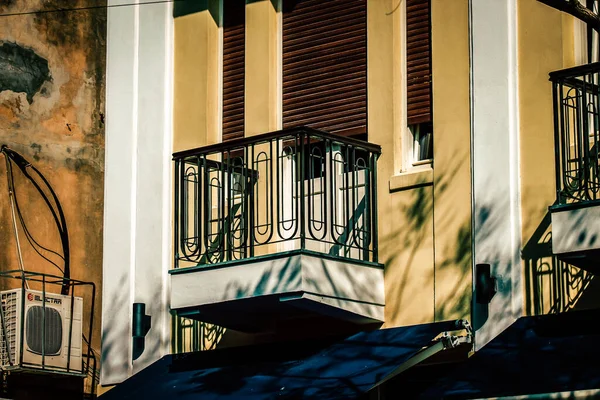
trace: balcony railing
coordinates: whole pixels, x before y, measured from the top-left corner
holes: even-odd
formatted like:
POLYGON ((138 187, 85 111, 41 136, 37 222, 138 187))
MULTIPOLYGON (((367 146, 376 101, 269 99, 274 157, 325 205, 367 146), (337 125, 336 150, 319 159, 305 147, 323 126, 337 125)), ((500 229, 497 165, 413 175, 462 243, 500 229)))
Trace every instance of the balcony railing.
POLYGON ((376 163, 381 151, 379 146, 306 128, 296 128, 175 153, 175 268, 218 264, 293 251, 314 252, 341 259, 350 259, 368 263, 377 262, 377 212, 376 163))
POLYGON ((600 179, 599 149, 600 141, 600 122, 599 117, 600 97, 600 63, 594 63, 550 73, 553 89, 555 138, 555 155, 557 200, 558 204, 579 203, 599 199, 600 179))

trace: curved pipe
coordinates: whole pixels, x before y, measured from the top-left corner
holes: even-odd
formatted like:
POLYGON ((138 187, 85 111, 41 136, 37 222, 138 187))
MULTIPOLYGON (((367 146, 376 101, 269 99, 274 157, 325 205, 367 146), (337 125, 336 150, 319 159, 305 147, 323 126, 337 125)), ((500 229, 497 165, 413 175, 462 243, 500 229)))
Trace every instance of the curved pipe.
MULTIPOLYGON (((40 194, 51 212, 55 221, 60 237, 64 260, 63 279, 61 294, 65 295, 69 293, 70 267, 70 253, 68 233, 65 216, 63 210, 56 194, 49 183, 40 171, 21 155, 7 146, 2 144, 0 151, 20 169, 26 178, 30 180, 36 189, 40 194), (55 205, 54 209, 52 203, 40 185, 30 174, 28 169, 30 169, 38 175, 49 192, 55 205)), ((13 179, 10 175, 8 179, 13 179)))

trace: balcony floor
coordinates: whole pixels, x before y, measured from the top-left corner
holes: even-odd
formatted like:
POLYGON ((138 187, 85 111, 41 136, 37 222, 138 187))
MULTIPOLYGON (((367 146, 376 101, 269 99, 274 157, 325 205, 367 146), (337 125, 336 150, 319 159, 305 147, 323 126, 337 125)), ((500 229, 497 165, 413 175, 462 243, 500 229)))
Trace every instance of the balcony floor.
POLYGON ((243 331, 275 331, 282 328, 291 329, 306 324, 333 322, 358 325, 379 323, 383 322, 384 294, 382 265, 330 257, 308 251, 295 250, 289 252, 220 264, 171 270, 171 308, 180 315, 243 331))

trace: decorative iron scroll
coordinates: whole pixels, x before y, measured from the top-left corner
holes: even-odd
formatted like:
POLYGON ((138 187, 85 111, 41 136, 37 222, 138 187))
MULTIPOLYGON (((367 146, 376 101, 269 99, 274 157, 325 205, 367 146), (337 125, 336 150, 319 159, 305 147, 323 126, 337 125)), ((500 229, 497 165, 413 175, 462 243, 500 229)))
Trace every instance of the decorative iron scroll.
POLYGON ((175 154, 175 267, 209 265, 300 249, 326 254, 330 256, 377 263, 376 164, 381 149, 375 145, 306 128, 297 128, 218 144, 175 154))
POLYGON ((600 62, 551 73, 550 78, 553 84, 555 139, 556 183, 557 191, 557 200, 559 204, 574 203, 594 200, 598 200, 600 185, 600 165, 599 161, 600 129, 599 113, 600 101, 600 88, 599 84, 600 62))

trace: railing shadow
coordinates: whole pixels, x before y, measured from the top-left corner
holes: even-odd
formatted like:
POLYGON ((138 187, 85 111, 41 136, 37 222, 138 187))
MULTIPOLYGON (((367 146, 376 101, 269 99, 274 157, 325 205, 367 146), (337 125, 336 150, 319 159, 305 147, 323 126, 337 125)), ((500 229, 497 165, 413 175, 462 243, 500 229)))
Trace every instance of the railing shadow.
MULTIPOLYGON (((305 250, 335 257, 371 262, 377 262, 376 160, 380 151, 378 146, 300 127, 192 150, 175 154, 176 171, 175 266, 217 266, 222 263, 293 250, 305 250)), ((189 319, 173 317, 173 352, 201 351, 227 345, 229 337, 238 336, 237 331, 189 319)), ((228 300, 254 297, 263 293, 278 293, 302 278, 284 266, 279 273, 267 271, 254 282, 232 282, 225 290, 228 300)), ((310 282, 316 288, 328 288, 342 299, 352 295, 367 282, 358 282, 351 276, 341 276, 344 282, 357 282, 341 290, 323 268, 326 278, 321 282, 310 282)))
POLYGON ((598 304, 600 297, 592 289, 600 283, 592 274, 560 260, 552 252, 551 216, 549 211, 544 217, 530 239, 524 246, 522 252, 522 258, 524 263, 526 292, 525 304, 527 313, 531 315, 552 314, 587 308, 594 303, 598 304))
POLYGON ((212 324, 187 318, 176 316, 172 318, 172 352, 176 354, 190 352, 202 351, 215 349, 225 334, 226 329, 212 324))

